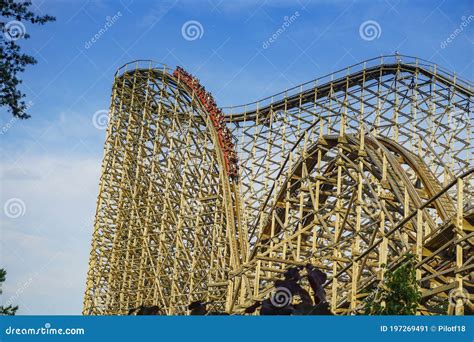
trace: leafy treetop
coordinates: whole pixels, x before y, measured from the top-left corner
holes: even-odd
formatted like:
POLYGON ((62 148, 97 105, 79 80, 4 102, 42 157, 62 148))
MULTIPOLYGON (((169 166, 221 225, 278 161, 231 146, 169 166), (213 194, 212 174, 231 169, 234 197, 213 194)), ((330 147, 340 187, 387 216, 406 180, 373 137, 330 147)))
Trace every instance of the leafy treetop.
POLYGON ((1 10, 0 26, 0 106, 6 106, 13 116, 23 119, 31 117, 26 112, 28 108, 24 100, 25 94, 18 88, 22 81, 18 78, 18 74, 24 72, 27 65, 36 64, 37 60, 32 56, 22 53, 20 47, 17 43, 20 39, 27 39, 31 37, 26 31, 23 22, 42 25, 50 21, 54 21, 56 19, 49 15, 39 16, 30 11, 31 1, 0 0, 0 12, 1 10))

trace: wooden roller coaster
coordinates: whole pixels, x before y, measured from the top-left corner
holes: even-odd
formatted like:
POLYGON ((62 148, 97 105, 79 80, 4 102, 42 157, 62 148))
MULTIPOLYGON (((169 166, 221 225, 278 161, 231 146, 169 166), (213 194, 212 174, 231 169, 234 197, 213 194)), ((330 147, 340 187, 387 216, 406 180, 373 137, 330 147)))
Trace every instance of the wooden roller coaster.
POLYGON ((268 297, 274 282, 291 266, 315 265, 329 276, 324 285, 332 312, 342 315, 361 313, 364 299, 383 281, 385 272, 398 266, 409 252, 416 257, 416 279, 423 295, 418 311, 421 315, 473 313, 472 290, 474 286, 474 214, 472 150, 473 91, 472 84, 424 60, 396 55, 366 61, 250 104, 219 109, 212 97, 195 78, 181 68, 173 69, 148 61, 131 62, 117 71, 113 88, 84 304, 84 314, 123 314, 141 305, 157 306, 166 314, 188 314, 188 303, 199 300, 210 302, 214 310, 240 315, 248 305, 268 297))

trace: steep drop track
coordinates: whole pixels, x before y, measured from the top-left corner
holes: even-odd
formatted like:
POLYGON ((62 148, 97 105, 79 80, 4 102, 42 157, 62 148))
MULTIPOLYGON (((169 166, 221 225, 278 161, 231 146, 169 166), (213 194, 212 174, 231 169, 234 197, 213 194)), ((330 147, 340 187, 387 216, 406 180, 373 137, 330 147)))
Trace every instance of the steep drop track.
POLYGON ((368 60, 253 103, 224 109, 226 127, 221 128, 197 89, 165 66, 143 61, 132 62, 119 69, 114 83, 84 306, 84 314, 123 314, 140 305, 159 306, 163 314, 187 314, 187 304, 196 300, 211 302, 211 309, 239 313, 256 300, 267 298, 276 281, 288 267, 312 263, 329 275, 325 287, 332 311, 337 314, 361 313, 364 298, 383 281, 385 272, 403 263, 408 252, 416 257, 416 276, 422 291, 421 314, 461 314, 472 312, 473 258, 472 124, 473 92, 472 84, 424 60, 398 55, 368 60), (228 155, 238 162, 232 174, 228 155))

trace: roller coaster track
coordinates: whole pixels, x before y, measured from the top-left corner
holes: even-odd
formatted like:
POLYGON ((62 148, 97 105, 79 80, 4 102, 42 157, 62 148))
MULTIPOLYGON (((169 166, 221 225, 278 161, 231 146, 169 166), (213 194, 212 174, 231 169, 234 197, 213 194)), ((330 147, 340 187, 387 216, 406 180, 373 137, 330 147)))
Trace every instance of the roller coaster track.
POLYGON ((289 266, 313 264, 329 274, 325 287, 333 312, 337 314, 362 313, 363 300, 383 281, 385 272, 403 263, 408 252, 416 256, 416 275, 423 297, 418 312, 422 314, 457 314, 472 313, 474 219, 472 147, 471 141, 473 92, 472 84, 426 61, 397 55, 368 60, 250 104, 223 108, 226 127, 221 127, 212 96, 188 77, 150 61, 138 61, 127 64, 117 71, 114 82, 84 305, 84 314, 123 314, 140 305, 158 305, 164 314, 187 314, 187 304, 195 300, 211 302, 214 309, 238 314, 255 301, 268 297, 275 281, 289 266), (238 165, 231 170, 229 153, 238 155, 238 165))

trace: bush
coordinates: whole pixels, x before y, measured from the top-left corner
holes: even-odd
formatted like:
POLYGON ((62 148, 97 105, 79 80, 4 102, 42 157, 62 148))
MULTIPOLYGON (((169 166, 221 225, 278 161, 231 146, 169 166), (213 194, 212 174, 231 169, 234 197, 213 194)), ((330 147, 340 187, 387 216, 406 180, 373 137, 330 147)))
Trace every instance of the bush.
POLYGON ((376 288, 372 294, 367 297, 364 309, 366 315, 415 315, 421 299, 421 293, 416 281, 415 260, 414 255, 408 254, 404 263, 393 270, 388 270, 385 274, 385 280, 376 288))

